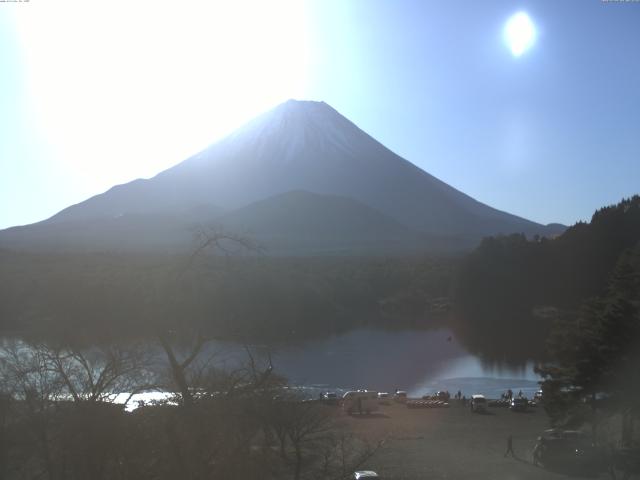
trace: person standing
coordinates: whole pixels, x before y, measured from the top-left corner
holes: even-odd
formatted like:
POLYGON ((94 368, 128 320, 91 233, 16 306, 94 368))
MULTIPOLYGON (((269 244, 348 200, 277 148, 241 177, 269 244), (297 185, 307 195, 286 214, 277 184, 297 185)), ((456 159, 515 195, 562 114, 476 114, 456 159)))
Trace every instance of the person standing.
POLYGON ((507 439, 507 449, 504 455, 505 459, 508 455, 510 455, 514 458, 516 458, 515 451, 514 453, 513 446, 513 436, 509 435, 507 439))
POLYGON ((533 462, 534 466, 540 466, 541 464, 542 453, 545 447, 545 439, 542 437, 538 437, 536 444, 533 451, 533 462))

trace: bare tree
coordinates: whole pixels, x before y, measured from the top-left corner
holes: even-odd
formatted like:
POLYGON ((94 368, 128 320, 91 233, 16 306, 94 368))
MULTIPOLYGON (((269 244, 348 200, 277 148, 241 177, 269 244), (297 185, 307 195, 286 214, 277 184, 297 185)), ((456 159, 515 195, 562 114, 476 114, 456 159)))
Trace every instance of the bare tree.
POLYGON ((363 441, 343 432, 333 432, 330 436, 326 438, 320 452, 318 464, 310 473, 310 478, 321 480, 345 480, 353 477, 353 472, 360 469, 372 459, 384 445, 384 439, 374 444, 363 441))
POLYGON ((28 465, 28 478, 46 477, 51 480, 67 478, 109 478, 108 465, 116 464, 123 453, 122 445, 125 437, 123 405, 116 404, 118 394, 126 392, 130 395, 143 384, 147 355, 146 350, 137 345, 106 345, 83 348, 76 346, 55 346, 42 342, 16 341, 5 343, 0 354, 0 371, 4 389, 9 393, 8 401, 13 404, 12 417, 22 442, 20 450, 22 457, 12 463, 28 465))
MULTIPOLYGON (((157 334, 158 341, 167 359, 171 378, 174 385, 181 398, 181 404, 189 408, 193 403, 193 384, 195 367, 199 365, 202 373, 202 362, 201 355, 205 350, 212 337, 204 333, 206 328, 186 328, 182 326, 179 331, 174 319, 169 319, 169 323, 161 326, 157 334)), ((195 228, 194 235, 196 245, 185 264, 175 266, 173 280, 168 286, 165 295, 171 298, 185 280, 187 273, 195 273, 197 265, 201 267, 208 253, 229 255, 243 251, 260 251, 259 247, 248 239, 238 235, 214 229, 206 229, 202 226, 195 228)), ((208 368, 210 358, 204 364, 208 368)), ((176 300, 176 304, 181 303, 176 300)))
POLYGON ((177 349, 172 343, 170 337, 170 332, 160 332, 158 335, 159 342, 168 360, 170 376, 172 381, 180 395, 181 403, 186 407, 191 407, 194 402, 194 391, 190 379, 190 370, 202 352, 208 341, 207 337, 199 332, 196 333, 195 337, 188 347, 186 354, 181 359, 177 349))
POLYGON ((372 458, 383 445, 383 441, 373 445, 349 434, 339 420, 334 409, 314 400, 304 400, 299 395, 285 393, 273 399, 267 408, 265 415, 269 427, 278 441, 279 455, 282 463, 288 470, 293 479, 335 480, 351 478, 354 472, 372 458))
MULTIPOLYGON (((11 385, 5 382, 4 376, 0 376, 0 480, 8 479, 8 461, 10 446, 10 431, 11 419, 15 416, 14 405, 14 394, 11 385)), ((0 366, 0 375, 4 369, 0 366)))
POLYGON ((294 452, 294 479, 299 480, 302 472, 305 447, 321 440, 323 436, 330 431, 332 418, 326 408, 316 402, 304 401, 298 401, 290 404, 287 408, 288 412, 285 430, 294 452))
POLYGON ((53 457, 50 446, 50 440, 52 428, 52 413, 55 409, 57 401, 64 398, 64 387, 58 376, 52 374, 45 356, 41 351, 32 348, 26 343, 19 340, 5 341, 0 352, 0 375, 3 380, 3 386, 6 395, 10 395, 10 400, 15 400, 21 406, 12 410, 13 421, 20 424, 25 429, 24 442, 32 444, 34 448, 23 451, 23 462, 30 463, 34 476, 44 476, 50 479, 54 478, 53 457))
POLYGON ((84 402, 113 402, 119 394, 126 393, 130 395, 141 389, 149 387, 149 355, 144 345, 135 344, 127 346, 117 344, 101 345, 85 348, 74 346, 50 346, 45 343, 41 343, 33 346, 43 357, 47 369, 63 383, 65 392, 77 403, 84 402))

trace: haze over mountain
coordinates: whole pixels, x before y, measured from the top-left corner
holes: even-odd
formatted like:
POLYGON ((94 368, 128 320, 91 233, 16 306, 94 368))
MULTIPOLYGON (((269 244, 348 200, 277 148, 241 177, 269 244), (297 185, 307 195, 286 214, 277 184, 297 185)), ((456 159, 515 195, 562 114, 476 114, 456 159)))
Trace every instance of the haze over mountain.
POLYGON ((150 179, 139 179, 112 189, 63 210, 49 219, 29 226, 11 228, 0 232, 0 247, 31 249, 65 248, 132 250, 151 248, 189 248, 194 225, 216 225, 252 236, 272 252, 297 254, 360 251, 400 252, 471 247, 486 235, 518 233, 552 235, 565 229, 560 225, 544 226, 485 205, 446 184, 389 150, 325 103, 289 100, 253 120, 229 136, 190 158, 150 179))

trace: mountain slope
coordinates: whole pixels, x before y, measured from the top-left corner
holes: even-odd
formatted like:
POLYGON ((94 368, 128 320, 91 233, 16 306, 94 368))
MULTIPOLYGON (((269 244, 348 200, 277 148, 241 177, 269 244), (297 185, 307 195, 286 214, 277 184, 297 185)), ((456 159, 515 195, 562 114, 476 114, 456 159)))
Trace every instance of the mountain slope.
POLYGON ((328 195, 323 195, 302 191, 292 191, 259 201, 217 218, 215 222, 225 229, 242 233, 258 242, 269 253, 310 254, 345 253, 377 253, 393 251, 419 251, 428 242, 426 238, 377 211, 350 198, 328 195))
MULTIPOLYGON (((290 100, 258 117, 231 135, 196 155, 148 180, 138 180, 115 187, 82 203, 67 208, 35 228, 29 226, 21 232, 25 238, 32 232, 45 244, 45 226, 71 222, 106 222, 132 214, 144 216, 171 216, 179 219, 199 205, 213 205, 227 212, 273 196, 296 190, 350 198, 377 211, 407 228, 435 238, 462 238, 475 241, 486 235, 516 232, 544 234, 549 231, 546 227, 489 207, 456 190, 390 151, 325 103, 290 100)), ((209 222, 214 215, 206 214, 193 216, 189 215, 195 222, 209 222)), ((0 245, 6 245, 4 233, 0 233, 0 245)), ((171 226, 178 228, 181 220, 171 226)))

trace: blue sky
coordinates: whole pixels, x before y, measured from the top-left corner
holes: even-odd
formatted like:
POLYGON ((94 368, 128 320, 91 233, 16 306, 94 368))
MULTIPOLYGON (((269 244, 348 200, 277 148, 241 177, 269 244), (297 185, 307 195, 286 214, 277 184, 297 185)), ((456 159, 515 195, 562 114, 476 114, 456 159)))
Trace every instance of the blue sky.
POLYGON ((425 170, 484 203, 542 223, 587 220, 595 209, 640 191, 640 2, 604 2, 599 0, 529 1, 361 1, 199 2, 51 2, 33 0, 28 3, 0 3, 0 228, 37 221, 116 184, 152 175, 186 158, 262 111, 290 97, 326 101, 376 139, 425 170), (502 32, 510 15, 524 10, 535 25, 536 41, 522 56, 513 57, 502 32))

